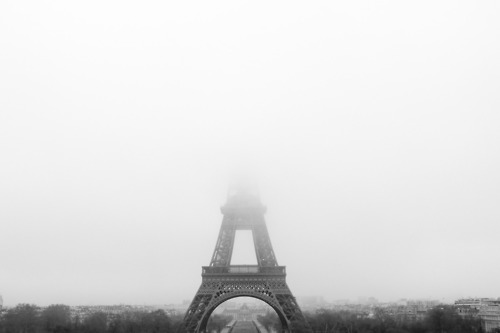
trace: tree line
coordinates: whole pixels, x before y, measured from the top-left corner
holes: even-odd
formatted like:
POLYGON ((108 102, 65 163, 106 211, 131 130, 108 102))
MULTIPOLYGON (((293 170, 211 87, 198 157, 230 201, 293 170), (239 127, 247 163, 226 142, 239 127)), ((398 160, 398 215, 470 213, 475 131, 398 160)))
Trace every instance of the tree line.
MULTIPOLYGON (((304 313, 306 319, 314 333, 485 333, 481 325, 481 320, 477 317, 460 317, 453 306, 443 305, 429 310, 423 320, 397 320, 383 309, 379 308, 375 309, 373 316, 364 315, 344 310, 340 311, 321 309, 313 313, 309 312, 304 313)), ((281 324, 275 312, 269 312, 267 315, 258 317, 259 322, 270 332, 281 332, 281 324)), ((494 333, 500 333, 498 328, 494 333)))
POLYGON ((159 310, 151 312, 139 311, 128 311, 114 315, 99 311, 93 312, 83 318, 78 315, 72 316, 70 307, 66 305, 51 305, 42 309, 36 305, 28 304, 19 304, 16 307, 6 310, 0 318, 0 332, 3 333, 160 333, 175 332, 175 320, 167 315, 163 310, 159 310))
MULTIPOLYGON (((70 306, 57 304, 43 308, 30 304, 20 304, 15 307, 5 310, 0 317, 0 333, 176 333, 183 330, 181 328, 183 316, 175 315, 169 315, 163 310, 150 311, 134 310, 126 310, 118 314, 112 314, 101 311, 95 311, 83 316, 76 314, 72 315, 70 306)), ((220 332, 233 318, 220 315, 211 315, 207 326, 208 332, 220 332)))
MULTIPOLYGON (((72 315, 70 306, 57 304, 43 308, 29 304, 20 304, 15 307, 5 310, 0 317, 0 333, 172 333, 182 331, 181 327, 183 317, 170 315, 162 310, 151 311, 127 310, 118 314, 111 314, 100 311, 92 312, 84 316, 72 315)), ((423 320, 397 320, 383 309, 375 309, 373 316, 362 315, 354 312, 322 309, 313 313, 309 312, 303 313, 314 333, 484 333, 480 319, 476 317, 460 317, 453 306, 443 305, 428 311, 423 320)), ((259 322, 270 332, 281 332, 281 325, 275 312, 271 311, 264 316, 258 316, 259 322)), ((227 316, 211 315, 206 331, 220 333, 223 329, 233 318, 227 316)), ((498 328, 494 333, 500 333, 498 328)))

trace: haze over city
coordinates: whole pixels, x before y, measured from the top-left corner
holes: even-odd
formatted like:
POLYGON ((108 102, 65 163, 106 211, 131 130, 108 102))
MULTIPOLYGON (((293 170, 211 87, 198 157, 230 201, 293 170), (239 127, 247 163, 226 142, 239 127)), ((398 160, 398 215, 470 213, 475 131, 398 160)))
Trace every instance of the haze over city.
MULTIPOLYGON (((219 207, 225 203, 228 184, 235 175, 246 174, 258 180, 262 202, 267 206, 266 222, 279 265, 287 266, 287 282, 296 297, 318 295, 328 300, 373 297, 383 300, 411 298, 451 301, 460 297, 500 297, 500 250, 498 241, 500 214, 500 22, 500 5, 497 1, 351 2, 184 2, 180 3, 116 1, 55 1, 1 1, 0 8, 0 291, 5 304, 168 304, 191 300, 200 284, 201 266, 209 264, 222 219, 219 207)), ((249 251, 241 250, 234 259, 246 263, 249 251)))

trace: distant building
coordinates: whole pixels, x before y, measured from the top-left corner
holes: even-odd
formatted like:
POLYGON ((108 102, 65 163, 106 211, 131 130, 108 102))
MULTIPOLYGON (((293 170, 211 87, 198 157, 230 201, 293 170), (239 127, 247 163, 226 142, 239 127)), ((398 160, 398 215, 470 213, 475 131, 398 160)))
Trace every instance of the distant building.
POLYGON ((482 321, 485 332, 490 332, 496 328, 500 328, 500 304, 495 304, 497 305, 487 305, 480 309, 479 311, 479 315, 482 321))
POLYGON ((231 316, 234 320, 241 321, 245 321, 256 320, 259 315, 266 315, 268 310, 266 307, 250 307, 245 303, 237 308, 225 308, 222 313, 223 315, 227 316, 231 316))
POLYGON ((375 305, 379 303, 378 299, 377 299, 374 297, 358 297, 358 301, 357 302, 358 304, 375 305))
POLYGON ((145 305, 141 306, 135 305, 95 305, 91 306, 75 306, 71 307, 71 315, 72 319, 77 318, 77 317, 81 320, 86 318, 90 315, 97 312, 102 312, 107 314, 113 316, 119 315, 124 313, 138 311, 150 313, 158 309, 158 306, 151 306, 145 305))
POLYGON ((496 328, 500 328, 500 299, 486 298, 467 298, 457 300, 454 304, 456 308, 459 315, 463 317, 478 317, 481 319, 482 325, 486 333, 490 332, 496 328))

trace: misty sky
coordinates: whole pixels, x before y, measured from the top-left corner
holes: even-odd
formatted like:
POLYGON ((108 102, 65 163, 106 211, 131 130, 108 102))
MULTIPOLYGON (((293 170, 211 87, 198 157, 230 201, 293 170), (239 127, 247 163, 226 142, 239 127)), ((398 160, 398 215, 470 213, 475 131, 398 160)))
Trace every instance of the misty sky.
POLYGON ((406 298, 430 298, 449 301, 462 296, 500 297, 500 19, 500 1, 226 1, 222 2, 104 1, 5 1, 0 1, 0 292, 7 306, 19 303, 54 304, 167 304, 191 300, 201 282, 201 266, 209 264, 222 218, 219 208, 224 202, 229 181, 236 174, 251 174, 258 179, 262 200, 268 207, 266 220, 278 262, 287 266, 287 281, 295 296, 322 295, 328 300, 373 296, 383 300, 406 298))

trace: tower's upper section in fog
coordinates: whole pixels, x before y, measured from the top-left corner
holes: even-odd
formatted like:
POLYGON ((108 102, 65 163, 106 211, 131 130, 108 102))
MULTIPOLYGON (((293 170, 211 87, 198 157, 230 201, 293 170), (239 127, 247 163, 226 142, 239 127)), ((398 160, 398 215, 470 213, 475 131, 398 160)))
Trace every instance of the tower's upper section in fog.
POLYGON ((239 179, 231 183, 228 188, 227 197, 225 205, 221 207, 221 211, 224 215, 236 213, 237 214, 265 214, 266 208, 261 202, 257 182, 246 178, 244 179, 239 179))

